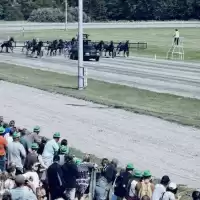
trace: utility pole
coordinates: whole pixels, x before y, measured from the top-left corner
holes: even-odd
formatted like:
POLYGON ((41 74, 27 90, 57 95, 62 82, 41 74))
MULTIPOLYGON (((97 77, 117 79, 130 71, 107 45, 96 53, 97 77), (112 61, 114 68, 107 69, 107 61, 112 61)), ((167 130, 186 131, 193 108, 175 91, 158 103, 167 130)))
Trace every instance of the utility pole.
POLYGON ((78 25, 78 42, 79 46, 78 51, 78 89, 81 90, 84 88, 84 72, 85 70, 83 66, 83 0, 78 0, 78 14, 79 18, 78 25))
POLYGON ((68 4, 67 0, 65 0, 65 30, 67 30, 67 19, 68 21, 67 17, 68 11, 67 13, 68 4))

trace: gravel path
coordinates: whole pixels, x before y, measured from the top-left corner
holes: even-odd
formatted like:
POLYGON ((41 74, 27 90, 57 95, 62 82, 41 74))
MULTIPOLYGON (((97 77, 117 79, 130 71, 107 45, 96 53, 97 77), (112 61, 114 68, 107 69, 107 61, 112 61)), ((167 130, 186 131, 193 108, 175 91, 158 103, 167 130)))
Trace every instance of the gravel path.
POLYGON ((119 158, 121 164, 125 164, 130 161, 134 163, 136 167, 143 170, 150 169, 155 176, 159 177, 167 173, 171 176, 174 181, 196 187, 200 186, 200 137, 199 130, 189 127, 185 127, 148 116, 139 115, 121 110, 112 109, 101 105, 94 104, 60 95, 56 95, 35 89, 4 82, 0 82, 0 91, 2 95, 0 107, 0 115, 2 115, 8 120, 15 119, 19 126, 30 128, 38 124, 42 127, 42 134, 51 138, 53 131, 60 131, 63 137, 69 139, 71 145, 76 147, 85 152, 89 152, 101 157, 105 156, 111 158, 115 157, 119 158))

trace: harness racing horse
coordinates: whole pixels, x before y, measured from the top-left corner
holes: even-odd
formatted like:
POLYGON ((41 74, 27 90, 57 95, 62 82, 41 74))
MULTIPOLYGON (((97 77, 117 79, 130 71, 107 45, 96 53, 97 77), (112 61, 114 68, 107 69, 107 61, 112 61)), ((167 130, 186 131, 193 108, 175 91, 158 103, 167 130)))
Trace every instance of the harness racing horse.
POLYGON ((64 46, 64 41, 61 39, 59 39, 57 46, 57 50, 59 50, 59 54, 60 56, 63 52, 64 46))
POLYGON ((71 43, 73 42, 69 41, 70 42, 66 41, 64 43, 64 47, 63 54, 64 52, 64 57, 66 57, 70 55, 70 52, 72 48, 72 44, 71 43))
POLYGON ((102 53, 104 49, 104 43, 105 42, 101 41, 99 43, 95 45, 95 49, 99 51, 101 56, 102 56, 102 53))
POLYGON ((4 41, 1 45, 1 52, 3 52, 3 51, 4 46, 6 49, 6 53, 9 53, 8 49, 10 49, 13 54, 13 48, 12 43, 15 42, 13 37, 11 37, 8 41, 4 41))
POLYGON ((117 47, 117 51, 116 49, 118 55, 119 54, 120 54, 121 51, 123 51, 124 57, 127 56, 128 58, 129 54, 129 41, 127 41, 124 43, 120 42, 117 47))
POLYGON ((112 40, 108 46, 108 44, 104 44, 104 48, 105 56, 107 56, 107 52, 109 52, 109 56, 112 56, 113 58, 117 55, 114 55, 117 53, 113 50, 115 50, 114 44, 112 40))
POLYGON ((55 56, 57 52, 58 45, 58 41, 56 40, 52 41, 54 42, 47 42, 48 45, 47 50, 47 54, 48 56, 50 51, 50 56, 54 55, 55 56))
POLYGON ((35 58, 39 57, 38 56, 42 57, 43 55, 43 50, 42 49, 43 45, 43 41, 39 41, 36 45, 33 46, 31 54, 33 56, 34 53, 38 53, 37 54, 35 58))

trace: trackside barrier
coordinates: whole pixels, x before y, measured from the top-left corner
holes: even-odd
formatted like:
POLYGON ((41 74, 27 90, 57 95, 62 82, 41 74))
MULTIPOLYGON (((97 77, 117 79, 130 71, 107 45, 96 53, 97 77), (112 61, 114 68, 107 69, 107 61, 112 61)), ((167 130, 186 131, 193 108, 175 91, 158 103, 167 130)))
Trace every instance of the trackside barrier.
POLYGON ((93 200, 95 195, 96 180, 96 171, 94 168, 91 173, 90 183, 89 194, 89 200, 93 200))

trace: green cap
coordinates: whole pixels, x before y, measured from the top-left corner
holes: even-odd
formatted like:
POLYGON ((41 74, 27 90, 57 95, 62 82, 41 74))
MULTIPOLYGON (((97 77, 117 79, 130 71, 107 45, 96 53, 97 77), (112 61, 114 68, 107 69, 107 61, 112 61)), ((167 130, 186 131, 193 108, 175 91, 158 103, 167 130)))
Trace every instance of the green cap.
POLYGON ((143 177, 148 177, 152 176, 150 171, 149 170, 145 170, 143 174, 143 177))
POLYGON ((37 143, 32 143, 31 148, 34 149, 38 149, 39 147, 37 143))
POLYGON ((13 134, 13 138, 19 138, 20 137, 20 133, 18 132, 14 132, 13 134))
POLYGON ((61 145, 60 148, 60 153, 65 154, 69 153, 68 152, 68 147, 64 145, 61 145))
POLYGON ((38 132, 40 131, 40 127, 39 126, 35 126, 33 130, 33 131, 38 132))
POLYGON ((73 159, 76 164, 78 165, 82 162, 81 159, 74 157, 73 159))
POLYGON ((138 178, 142 178, 143 176, 143 175, 142 171, 138 170, 134 170, 134 177, 138 178))
POLYGON ((55 132, 53 136, 53 138, 60 138, 60 133, 59 132, 55 132))
POLYGON ((0 135, 2 135, 5 131, 5 130, 1 125, 0 130, 0 135))
POLYGON ((126 167, 126 169, 132 169, 130 170, 134 169, 134 167, 132 163, 128 163, 126 167))

